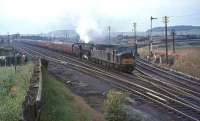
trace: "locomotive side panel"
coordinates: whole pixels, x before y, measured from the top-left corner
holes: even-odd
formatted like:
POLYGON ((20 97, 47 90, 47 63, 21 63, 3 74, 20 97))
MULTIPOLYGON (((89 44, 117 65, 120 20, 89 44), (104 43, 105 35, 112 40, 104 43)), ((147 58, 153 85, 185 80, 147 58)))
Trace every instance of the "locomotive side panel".
POLYGON ((104 51, 103 49, 99 50, 97 48, 93 48, 93 50, 91 52, 91 57, 97 59, 111 63, 115 63, 115 59, 116 61, 115 56, 113 52, 113 49, 111 48, 106 48, 104 51))
POLYGON ((91 52, 91 57, 98 62, 101 61, 99 62, 103 61, 103 65, 108 65, 114 67, 119 70, 126 72, 132 72, 134 69, 135 63, 135 59, 133 53, 134 53, 133 50, 135 49, 128 47, 114 47, 100 46, 99 48, 95 46, 91 52))

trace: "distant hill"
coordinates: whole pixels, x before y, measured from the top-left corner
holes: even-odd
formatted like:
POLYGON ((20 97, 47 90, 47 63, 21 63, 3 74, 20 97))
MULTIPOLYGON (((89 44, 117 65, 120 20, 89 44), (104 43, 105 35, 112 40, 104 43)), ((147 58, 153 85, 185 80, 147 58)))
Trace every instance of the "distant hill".
MULTIPOLYGON (((175 30, 176 34, 183 35, 200 35, 200 26, 189 26, 181 25, 179 26, 168 26, 168 33, 170 34, 172 30, 175 30)), ((156 27, 152 29, 153 35, 163 35, 165 31, 165 27, 156 27)), ((150 32, 150 30, 145 31, 148 32, 150 32)))

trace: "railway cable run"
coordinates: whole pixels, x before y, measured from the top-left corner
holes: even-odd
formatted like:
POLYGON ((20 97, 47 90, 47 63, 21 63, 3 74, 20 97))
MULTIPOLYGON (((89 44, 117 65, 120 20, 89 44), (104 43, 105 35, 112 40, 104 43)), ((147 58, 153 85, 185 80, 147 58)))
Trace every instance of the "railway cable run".
MULTIPOLYGON (((122 79, 119 77, 117 77, 113 75, 109 74, 108 73, 107 71, 106 74, 106 75, 110 77, 113 77, 114 76, 114 78, 118 80, 120 80, 124 83, 127 83, 125 84, 122 86, 126 85, 126 88, 129 87, 129 90, 131 88, 133 92, 133 88, 135 90, 137 90, 137 95, 139 91, 140 92, 144 92, 142 94, 143 94, 142 96, 148 98, 146 97, 148 95, 149 98, 147 99, 156 98, 154 99, 158 100, 156 101, 155 100, 152 102, 156 102, 159 101, 163 103, 164 104, 166 103, 165 96, 161 98, 157 98, 162 96, 157 94, 159 93, 155 93, 155 91, 150 90, 147 88, 145 88, 139 85, 133 84, 135 83, 130 83, 130 81, 125 81, 127 80, 122 79), (130 85, 131 85, 133 86, 130 87, 130 85), (137 88, 137 89, 135 88, 136 86, 137 88), (146 90, 146 92, 143 91, 146 90), (144 96, 145 94, 146 96, 144 96)), ((66 64, 67 63, 59 60, 56 60, 52 58, 49 58, 49 60, 51 60, 52 62, 52 60, 56 61, 60 63, 66 64)), ((196 119, 191 117, 190 116, 186 114, 185 116, 189 118, 190 117, 190 119, 196 119)), ((180 114, 184 115, 184 112, 183 114, 181 113, 179 111, 175 111, 175 112, 179 112, 179 113, 180 114)), ((99 74, 99 71, 97 71, 94 73, 98 74, 97 73, 99 74)), ((101 72, 100 74, 105 75, 105 74, 101 72)), ((80 69, 80 66, 78 66, 78 69, 80 69)), ((85 68, 83 69, 88 70, 88 67, 87 69, 85 68)), ((93 71, 95 70, 89 70, 91 71, 95 72, 93 71)), ((177 104, 174 106, 177 107, 177 104)), ((141 95, 141 93, 139 93, 140 95, 141 95)), ((189 105, 184 105, 187 106, 189 105)), ((175 109, 177 108, 172 108, 175 109)), ((67 64, 69 64, 68 62, 67 64)), ((199 111, 198 109, 197 111, 199 111)), ((181 108, 181 105, 180 106, 181 108)))

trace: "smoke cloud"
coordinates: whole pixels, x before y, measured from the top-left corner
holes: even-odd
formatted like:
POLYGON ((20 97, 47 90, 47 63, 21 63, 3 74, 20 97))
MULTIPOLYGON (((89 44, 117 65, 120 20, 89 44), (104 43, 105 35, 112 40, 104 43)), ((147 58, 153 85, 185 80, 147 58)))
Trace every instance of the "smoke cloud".
POLYGON ((81 17, 78 22, 78 27, 77 25, 76 31, 79 35, 82 42, 89 43, 87 42, 91 41, 91 33, 98 35, 102 33, 101 29, 99 27, 98 22, 97 24, 96 20, 89 16, 85 15, 86 16, 81 16, 81 17))

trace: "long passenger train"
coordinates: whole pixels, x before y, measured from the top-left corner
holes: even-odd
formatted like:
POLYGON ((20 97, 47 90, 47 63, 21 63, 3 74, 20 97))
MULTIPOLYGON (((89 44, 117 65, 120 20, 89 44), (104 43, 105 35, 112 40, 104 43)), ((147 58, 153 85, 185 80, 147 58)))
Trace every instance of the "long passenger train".
POLYGON ((80 57, 81 59, 85 59, 89 61, 91 61, 95 63, 101 64, 106 67, 114 68, 121 71, 127 72, 131 72, 134 70, 135 64, 135 57, 137 53, 135 46, 127 46, 115 45, 91 44, 82 43, 62 42, 54 42, 44 41, 34 40, 31 40, 27 41, 23 41, 24 43, 32 45, 50 49, 56 51, 72 55, 80 57))

